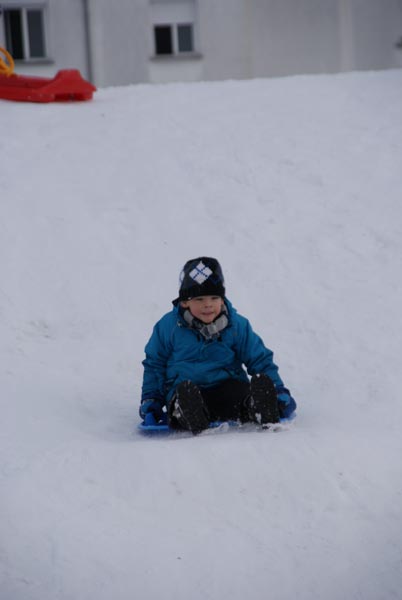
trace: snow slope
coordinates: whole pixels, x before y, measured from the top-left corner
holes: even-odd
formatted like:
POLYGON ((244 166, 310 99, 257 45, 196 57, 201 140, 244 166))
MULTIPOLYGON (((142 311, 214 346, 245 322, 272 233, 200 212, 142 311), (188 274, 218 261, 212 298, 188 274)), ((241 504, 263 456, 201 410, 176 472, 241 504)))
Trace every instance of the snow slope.
POLYGON ((402 128, 401 71, 234 82, 142 86, 100 90, 92 103, 35 105, 0 102, 0 362, 1 366, 0 547, 0 595, 2 600, 179 600, 310 599, 386 600, 402 598, 402 457, 400 372, 402 284, 402 128), (136 434, 144 346, 156 320, 170 309, 170 301, 176 296, 179 270, 187 259, 203 254, 216 256, 223 265, 229 297, 274 351, 281 375, 299 403, 298 418, 284 434, 242 432, 151 440, 136 434))

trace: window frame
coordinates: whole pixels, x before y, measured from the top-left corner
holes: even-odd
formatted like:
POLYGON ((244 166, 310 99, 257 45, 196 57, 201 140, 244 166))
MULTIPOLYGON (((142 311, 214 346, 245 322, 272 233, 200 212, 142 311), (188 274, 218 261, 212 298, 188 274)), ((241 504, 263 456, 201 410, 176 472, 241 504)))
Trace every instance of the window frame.
POLYGON ((194 35, 195 27, 193 22, 188 21, 184 22, 180 21, 181 22, 159 23, 153 23, 154 45, 154 56, 157 58, 171 58, 184 57, 188 56, 192 57, 197 55, 195 50, 194 35), (170 28, 172 47, 172 53, 157 53, 156 33, 156 29, 160 27, 170 28), (191 27, 191 32, 192 50, 180 50, 179 45, 179 27, 182 26, 191 27))
POLYGON ((5 44, 6 48, 13 57, 15 62, 23 62, 28 63, 45 62, 49 61, 47 38, 47 4, 39 3, 28 4, 24 3, 18 4, 7 4, 1 5, 1 12, 4 22, 4 28, 5 44), (11 32, 7 30, 7 22, 6 13, 11 11, 16 11, 20 12, 22 57, 15 57, 10 39, 11 32), (43 56, 32 56, 31 39, 29 29, 29 18, 28 13, 31 11, 39 11, 41 18, 41 44, 43 48, 43 56))

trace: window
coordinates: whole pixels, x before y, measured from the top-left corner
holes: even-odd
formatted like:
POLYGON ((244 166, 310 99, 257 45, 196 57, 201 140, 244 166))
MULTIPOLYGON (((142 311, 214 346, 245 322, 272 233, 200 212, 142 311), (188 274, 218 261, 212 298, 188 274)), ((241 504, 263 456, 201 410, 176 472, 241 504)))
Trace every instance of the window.
POLYGON ((179 53, 184 52, 193 52, 194 48, 193 47, 193 32, 192 25, 188 24, 182 24, 177 26, 178 45, 178 49, 179 53))
POLYGON ((154 30, 155 38, 155 54, 160 55, 173 54, 172 35, 172 30, 171 26, 155 26, 154 30))
POLYGON ((154 28, 155 52, 156 55, 173 55, 194 52, 193 33, 193 24, 177 24, 175 25, 155 25, 154 28))
POLYGON ((15 60, 23 60, 40 59, 46 57, 46 52, 44 30, 44 13, 43 8, 30 8, 4 8, 4 15, 6 47, 15 60))

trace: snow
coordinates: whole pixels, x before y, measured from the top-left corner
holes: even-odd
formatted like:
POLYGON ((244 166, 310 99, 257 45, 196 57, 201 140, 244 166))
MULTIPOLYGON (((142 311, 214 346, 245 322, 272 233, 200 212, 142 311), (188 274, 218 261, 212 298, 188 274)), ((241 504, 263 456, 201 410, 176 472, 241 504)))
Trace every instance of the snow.
POLYGON ((235 82, 136 86, 99 90, 91 103, 39 105, 0 102, 0 359, 1 363, 0 582, 1 600, 160 600, 263 600, 267 599, 386 600, 402 598, 402 457, 400 372, 402 284, 402 128, 401 70, 235 82), (156 321, 171 308, 183 262, 199 255, 217 256, 223 266, 229 298, 274 351, 281 375, 299 403, 297 418, 284 433, 230 431, 195 437, 148 439, 136 432, 144 346, 156 321))

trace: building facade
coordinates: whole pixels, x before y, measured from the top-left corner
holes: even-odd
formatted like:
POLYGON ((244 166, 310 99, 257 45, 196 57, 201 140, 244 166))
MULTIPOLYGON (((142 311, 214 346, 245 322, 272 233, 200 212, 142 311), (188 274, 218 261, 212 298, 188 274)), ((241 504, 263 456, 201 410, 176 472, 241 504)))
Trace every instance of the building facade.
POLYGON ((10 51, 16 62, 16 73, 51 76, 61 68, 76 68, 98 86, 124 85, 135 83, 237 79, 291 75, 305 73, 331 73, 354 70, 388 69, 402 66, 402 0, 108 0, 0 0, 0 45, 10 51))

